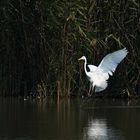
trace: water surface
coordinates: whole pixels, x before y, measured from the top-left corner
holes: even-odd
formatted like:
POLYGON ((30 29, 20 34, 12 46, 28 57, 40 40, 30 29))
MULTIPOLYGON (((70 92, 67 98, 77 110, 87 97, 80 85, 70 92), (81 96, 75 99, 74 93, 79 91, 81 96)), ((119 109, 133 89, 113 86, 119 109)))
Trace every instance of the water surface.
POLYGON ((100 99, 96 100, 66 99, 58 100, 60 101, 50 99, 42 100, 26 100, 14 98, 0 98, 0 140, 140 140, 140 106, 139 101, 124 101, 108 99, 109 100, 104 100, 100 99))

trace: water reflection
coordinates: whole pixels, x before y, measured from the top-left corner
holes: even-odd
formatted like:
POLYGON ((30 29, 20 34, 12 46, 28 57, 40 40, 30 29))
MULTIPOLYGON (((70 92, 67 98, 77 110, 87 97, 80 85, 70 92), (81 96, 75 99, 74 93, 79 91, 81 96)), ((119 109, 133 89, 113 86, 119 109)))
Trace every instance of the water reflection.
POLYGON ((97 100, 87 101, 83 103, 83 100, 71 99, 66 99, 62 100, 60 99, 57 103, 57 100, 53 100, 49 99, 45 100, 29 100, 25 101, 21 99, 0 99, 0 140, 18 140, 22 139, 27 140, 134 140, 139 140, 140 136, 140 125, 139 127, 140 121, 139 117, 140 115, 140 107, 139 103, 133 102, 122 101, 106 100, 97 100))
POLYGON ((83 140, 115 140, 113 139, 118 140, 123 140, 121 139, 125 140, 124 139, 120 132, 119 131, 117 132, 118 131, 115 132, 112 127, 107 126, 107 121, 104 119, 96 119, 92 120, 88 122, 88 126, 86 128, 85 126, 83 140))
POLYGON ((138 116, 140 115, 140 102, 138 101, 134 101, 112 100, 96 100, 88 102, 87 103, 83 105, 83 109, 84 113, 88 120, 86 126, 84 126, 83 137, 84 140, 130 140, 134 139, 135 140, 139 140, 140 136, 140 126, 138 125, 140 122, 140 120, 138 116))
POLYGON ((94 120, 92 120, 88 122, 88 126, 85 128, 84 133, 84 139, 90 139, 88 140, 93 139, 99 139, 100 140, 106 137, 107 137, 107 129, 106 120, 102 120, 96 119, 94 120))

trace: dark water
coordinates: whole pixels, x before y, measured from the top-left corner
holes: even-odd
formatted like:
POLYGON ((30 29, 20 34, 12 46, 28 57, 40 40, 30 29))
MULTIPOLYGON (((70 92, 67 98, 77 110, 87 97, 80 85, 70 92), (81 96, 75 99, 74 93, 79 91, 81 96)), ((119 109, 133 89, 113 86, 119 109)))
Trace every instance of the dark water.
POLYGON ((44 101, 36 100, 28 100, 24 101, 23 99, 10 99, 0 98, 0 140, 140 140, 140 106, 139 101, 123 101, 115 100, 109 99, 111 100, 79 100, 75 99, 67 100, 61 100, 58 102, 55 100, 42 100, 44 101))

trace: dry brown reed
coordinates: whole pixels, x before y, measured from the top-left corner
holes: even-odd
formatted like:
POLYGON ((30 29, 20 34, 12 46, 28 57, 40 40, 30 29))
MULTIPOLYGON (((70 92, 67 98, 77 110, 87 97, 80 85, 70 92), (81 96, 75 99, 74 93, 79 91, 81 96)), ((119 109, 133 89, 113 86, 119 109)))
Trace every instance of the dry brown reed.
POLYGON ((56 0, 52 1, 46 0, 43 1, 39 0, 32 1, 14 0, 9 1, 1 0, 0 5, 0 36, 1 40, 0 43, 0 94, 3 95, 41 96, 56 95, 62 96, 79 95, 86 93, 88 88, 88 81, 87 81, 83 71, 82 64, 76 60, 83 55, 87 56, 89 62, 99 64, 99 63, 103 56, 109 52, 125 47, 129 50, 129 54, 123 63, 119 67, 115 74, 116 75, 113 79, 112 88, 119 92, 125 90, 127 95, 130 96, 139 95, 140 81, 140 46, 140 0, 113 0, 115 1, 109 0, 82 0, 73 1, 61 0, 56 0))

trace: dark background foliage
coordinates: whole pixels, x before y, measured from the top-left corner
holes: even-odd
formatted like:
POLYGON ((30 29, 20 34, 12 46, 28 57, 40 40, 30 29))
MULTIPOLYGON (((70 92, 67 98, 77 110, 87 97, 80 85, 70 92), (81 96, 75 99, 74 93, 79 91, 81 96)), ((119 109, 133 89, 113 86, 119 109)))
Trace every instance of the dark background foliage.
POLYGON ((119 66, 114 77, 111 78, 112 82, 110 90, 122 91, 124 88, 128 94, 134 95, 139 92, 140 74, 140 59, 139 55, 140 51, 140 4, 139 0, 102 0, 82 0, 73 1, 61 0, 33 0, 35 1, 27 0, 0 0, 0 39, 1 37, 0 46, 0 95, 27 95, 38 96, 55 95, 57 94, 65 96, 83 94, 87 92, 89 84, 84 73, 83 65, 76 60, 83 55, 87 56, 88 61, 94 64, 98 64, 104 56, 108 53, 119 49, 125 47, 128 49, 129 53, 126 59, 119 66))

